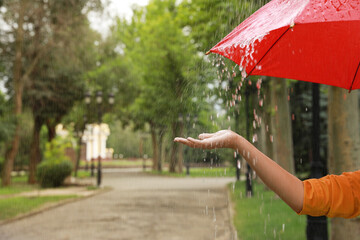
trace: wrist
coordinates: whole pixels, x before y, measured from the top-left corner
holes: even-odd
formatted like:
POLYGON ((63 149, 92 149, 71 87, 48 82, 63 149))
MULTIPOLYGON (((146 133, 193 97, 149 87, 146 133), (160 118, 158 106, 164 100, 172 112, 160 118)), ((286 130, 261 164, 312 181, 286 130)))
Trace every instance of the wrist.
POLYGON ((232 148, 236 151, 240 152, 240 151, 242 148, 242 142, 245 140, 241 135, 237 134, 235 135, 235 139, 234 139, 232 148))

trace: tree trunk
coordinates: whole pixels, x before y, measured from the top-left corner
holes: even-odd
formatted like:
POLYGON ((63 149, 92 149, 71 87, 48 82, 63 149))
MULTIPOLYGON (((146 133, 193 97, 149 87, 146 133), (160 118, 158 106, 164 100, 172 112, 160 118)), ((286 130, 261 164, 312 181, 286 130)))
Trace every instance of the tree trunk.
MULTIPOLYGON (((176 166, 178 161, 178 157, 176 153, 177 153, 179 144, 177 144, 173 142, 172 145, 171 149, 171 153, 169 167, 169 172, 174 173, 176 170, 176 166)), ((178 124, 177 123, 173 123, 172 126, 172 137, 174 138, 177 134, 177 128, 178 124)))
MULTIPOLYGON (((359 127, 359 113, 358 92, 354 91, 349 95, 346 90, 334 87, 330 87, 329 91, 328 114, 329 155, 328 156, 329 173, 334 174, 340 174, 345 171, 354 171, 360 169, 360 150, 359 127)), ((358 239, 360 235, 360 221, 357 219, 347 219, 333 218, 331 221, 331 240, 350 239, 358 239)))
POLYGON ((35 184, 36 182, 36 168, 41 159, 40 150, 40 131, 43 123, 42 122, 39 118, 40 117, 35 117, 34 120, 33 137, 31 145, 30 155, 29 166, 29 170, 28 183, 31 184, 35 184))
MULTIPOLYGON (((174 142, 172 142, 171 149, 171 155, 170 159, 169 172, 175 173, 176 172, 182 172, 183 165, 183 161, 182 148, 181 144, 178 144, 174 142)), ((182 136, 183 126, 183 124, 181 123, 176 123, 176 122, 172 124, 172 139, 173 139, 178 136, 182 136), (179 131, 179 127, 180 129, 180 134, 179 131)))
POLYGON ((273 133, 273 155, 275 161, 287 171, 293 174, 295 173, 294 167, 293 150, 292 132, 291 121, 291 116, 288 95, 288 90, 286 86, 286 82, 284 79, 272 78, 271 81, 271 103, 273 112, 271 122, 273 133))
POLYGON ((2 177, 2 185, 7 186, 11 184, 11 174, 13 167, 16 155, 17 155, 20 142, 21 123, 20 119, 22 112, 22 101, 23 85, 24 87, 22 76, 22 56, 24 37, 23 23, 24 19, 25 5, 24 1, 20 1, 19 8, 18 26, 16 34, 15 45, 15 56, 13 70, 13 77, 15 96, 14 113, 16 117, 16 126, 12 141, 11 142, 11 147, 7 149, 5 156, 4 167, 2 177))
POLYGON ((151 126, 151 130, 150 128, 152 141, 153 155, 153 164, 152 169, 155 171, 157 169, 158 163, 158 147, 157 143, 156 130, 154 126, 152 124, 151 126))
POLYGON ((158 142, 158 154, 157 169, 155 169, 159 172, 163 171, 162 170, 162 163, 164 150, 163 147, 163 138, 165 131, 166 130, 162 129, 159 131, 158 142))
MULTIPOLYGON (((182 144, 176 144, 178 145, 177 148, 177 171, 178 173, 182 173, 183 171, 183 164, 184 160, 183 149, 184 145, 182 144)), ((174 136, 173 135, 173 139, 178 136, 183 136, 184 126, 181 122, 179 125, 178 131, 179 129, 178 135, 174 136)), ((175 144, 174 141, 173 144, 175 144)))
POLYGON ((50 119, 49 118, 46 122, 46 124, 48 132, 48 142, 51 142, 56 136, 56 126, 58 122, 57 120, 53 121, 50 119))

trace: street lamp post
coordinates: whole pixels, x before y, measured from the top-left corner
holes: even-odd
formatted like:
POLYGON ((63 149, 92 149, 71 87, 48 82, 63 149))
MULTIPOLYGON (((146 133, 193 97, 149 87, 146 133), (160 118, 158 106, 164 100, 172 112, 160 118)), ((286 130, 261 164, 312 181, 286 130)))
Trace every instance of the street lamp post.
MULTIPOLYGON (((312 131, 312 148, 313 160, 311 164, 311 169, 310 178, 319 178, 323 177, 324 173, 324 166, 320 158, 320 99, 320 95, 319 84, 313 83, 312 86, 312 124, 313 122, 312 131)), ((325 216, 315 217, 311 216, 307 216, 307 225, 306 232, 308 240, 328 240, 327 221, 327 217, 325 216)))
POLYGON ((98 125, 99 129, 98 136, 98 156, 97 175, 97 186, 99 187, 101 184, 102 177, 101 160, 101 130, 102 114, 102 110, 101 106, 102 102, 102 92, 100 91, 99 90, 96 94, 96 102, 98 105, 98 125))
MULTIPOLYGON (((98 120, 97 118, 98 126, 98 154, 97 159, 98 157, 97 172, 97 186, 99 187, 101 184, 102 177, 101 158, 102 136, 102 128, 101 130, 102 117, 103 111, 102 113, 103 95, 101 91, 97 91, 95 97, 97 98, 95 99, 98 109, 98 120)), ((89 106, 91 102, 91 94, 92 93, 88 92, 85 95, 85 103, 89 106)), ((113 95, 115 94, 111 93, 108 96, 108 101, 109 105, 113 105, 115 100, 113 95)), ((92 156, 91 161, 91 176, 94 176, 94 156, 92 156)))
MULTIPOLYGON (((246 137, 249 142, 250 140, 250 128, 249 123, 250 119, 249 112, 249 104, 250 86, 248 85, 246 85, 245 96, 245 103, 246 121, 246 137)), ((247 162, 246 167, 247 165, 246 180, 246 196, 248 197, 252 197, 253 195, 252 180, 251 171, 252 171, 250 166, 247 162)))
MULTIPOLYGON (((88 109, 89 111, 89 107, 91 102, 91 94, 88 90, 88 92, 86 92, 85 97, 85 99, 84 99, 88 109)), ((94 175, 94 167, 95 169, 94 163, 94 159, 92 154, 90 161, 91 161, 91 167, 90 165, 91 173, 91 177, 95 176, 94 175)), ((86 169, 88 169, 87 164, 86 162, 86 169)))

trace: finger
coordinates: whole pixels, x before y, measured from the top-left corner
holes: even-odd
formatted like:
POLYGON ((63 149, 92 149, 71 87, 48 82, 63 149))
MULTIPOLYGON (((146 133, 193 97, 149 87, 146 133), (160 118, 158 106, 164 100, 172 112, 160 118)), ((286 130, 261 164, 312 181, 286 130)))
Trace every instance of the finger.
POLYGON ((212 133, 203 133, 201 134, 197 137, 201 140, 212 137, 215 135, 212 133))
POLYGON ((190 147, 193 147, 194 144, 190 141, 186 139, 182 138, 176 138, 175 137, 174 142, 178 142, 179 143, 184 144, 190 147))
POLYGON ((175 139, 174 137, 174 142, 179 142, 187 139, 179 137, 176 137, 175 139))

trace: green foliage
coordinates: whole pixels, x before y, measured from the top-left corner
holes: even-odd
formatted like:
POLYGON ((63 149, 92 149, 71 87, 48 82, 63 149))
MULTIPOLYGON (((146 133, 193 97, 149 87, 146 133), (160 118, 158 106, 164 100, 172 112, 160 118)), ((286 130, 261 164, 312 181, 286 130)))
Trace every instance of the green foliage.
POLYGON ((72 167, 72 165, 70 161, 66 160, 61 160, 63 161, 45 161, 41 163, 37 166, 36 176, 41 186, 45 188, 50 187, 58 187, 62 185, 65 178, 71 175, 72 167))
POLYGON ((0 175, 2 172, 4 162, 4 158, 2 157, 0 157, 0 175))
POLYGON ((6 100, 4 95, 1 91, 0 94, 0 142, 4 142, 8 140, 12 135, 15 129, 15 125, 16 119, 14 119, 14 117, 9 116, 11 111, 11 107, 12 107, 9 100, 6 100))
POLYGON ((119 19, 114 34, 123 47, 123 58, 134 67, 129 70, 136 72, 134 79, 129 79, 126 74, 124 80, 131 82, 135 80, 138 91, 137 96, 133 102, 122 115, 128 116, 135 123, 135 127, 142 128, 145 123, 150 123, 154 126, 170 129, 170 126, 176 122, 180 113, 184 114, 195 112, 199 112, 199 108, 202 103, 194 98, 200 90, 205 81, 198 81, 200 75, 196 68, 201 61, 194 47, 189 36, 183 32, 180 19, 181 15, 178 10, 174 0, 152 0, 145 8, 138 8, 134 10, 134 15, 130 23, 124 20, 119 19))
MULTIPOLYGON (((109 148, 113 148, 115 154, 122 154, 124 158, 142 157, 139 152, 139 148, 141 133, 137 131, 137 132, 133 131, 133 126, 132 124, 128 126, 124 127, 120 121, 112 121, 110 124, 111 134, 108 139, 107 144, 109 148)), ((147 154, 150 158, 152 155, 151 140, 149 135, 144 136, 143 149, 143 154, 147 154)))
POLYGON ((69 142, 69 139, 64 139, 60 137, 58 137, 47 143, 46 144, 44 155, 44 161, 55 161, 62 160, 60 161, 67 160, 69 160, 68 159, 65 154, 65 150, 67 147, 71 147, 71 142, 69 142))
POLYGON ((65 155, 65 149, 68 145, 60 141, 59 138, 55 138, 54 140, 46 145, 46 149, 44 153, 44 160, 37 167, 36 175, 37 179, 42 187, 57 187, 61 186, 66 177, 70 176, 73 167, 72 164, 65 155))
POLYGON ((22 114, 20 119, 21 123, 20 144, 20 146, 17 154, 15 160, 14 167, 16 170, 20 170, 25 169, 29 162, 30 151, 31 149, 31 144, 28 144, 32 141, 33 125, 33 121, 31 112, 27 109, 25 109, 22 114))
POLYGON ((183 26, 189 26, 191 30, 191 34, 196 43, 199 50, 203 52, 207 51, 218 42, 239 24, 267 1, 261 0, 211 0, 213 1, 205 0, 185 0, 180 4, 179 9, 182 16, 182 22, 183 26))

